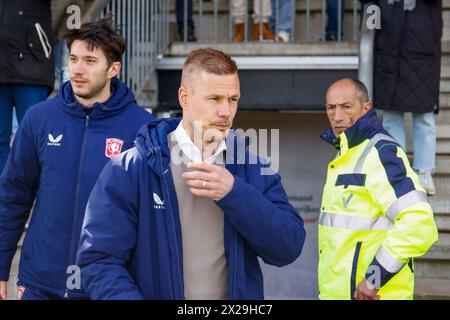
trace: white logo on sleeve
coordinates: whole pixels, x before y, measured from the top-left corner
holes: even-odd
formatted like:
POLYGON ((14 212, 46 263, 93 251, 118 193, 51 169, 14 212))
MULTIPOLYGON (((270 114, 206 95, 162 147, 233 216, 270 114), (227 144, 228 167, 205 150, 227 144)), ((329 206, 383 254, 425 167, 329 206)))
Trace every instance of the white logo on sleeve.
POLYGON ((165 209, 164 205, 164 201, 155 193, 153 193, 154 207, 154 209, 159 209, 163 210, 165 209))
POLYGON ((61 143, 60 143, 63 137, 63 134, 61 134, 55 138, 50 132, 48 135, 48 141, 47 145, 50 146, 61 146, 61 143))

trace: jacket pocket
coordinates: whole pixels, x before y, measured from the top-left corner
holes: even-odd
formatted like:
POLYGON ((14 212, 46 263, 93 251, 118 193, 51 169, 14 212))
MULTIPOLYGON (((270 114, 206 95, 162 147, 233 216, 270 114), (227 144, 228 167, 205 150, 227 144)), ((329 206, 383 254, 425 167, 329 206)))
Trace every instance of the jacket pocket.
POLYGON ((344 188, 346 188, 350 185, 357 186, 365 186, 366 176, 366 174, 341 174, 337 176, 337 179, 335 185, 337 186, 344 185, 344 188))
POLYGON ((354 301, 354 294, 356 290, 357 284, 356 282, 357 270, 362 242, 360 241, 361 242, 357 242, 353 259, 351 272, 350 277, 350 289, 351 287, 350 295, 350 299, 354 301))

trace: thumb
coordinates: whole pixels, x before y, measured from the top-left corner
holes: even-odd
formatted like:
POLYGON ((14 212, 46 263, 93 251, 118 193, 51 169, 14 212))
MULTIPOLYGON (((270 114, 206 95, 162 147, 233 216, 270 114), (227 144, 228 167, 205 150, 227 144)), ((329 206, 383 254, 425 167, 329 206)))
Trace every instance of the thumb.
POLYGON ((7 287, 5 282, 0 282, 0 299, 2 300, 6 300, 7 296, 7 287))

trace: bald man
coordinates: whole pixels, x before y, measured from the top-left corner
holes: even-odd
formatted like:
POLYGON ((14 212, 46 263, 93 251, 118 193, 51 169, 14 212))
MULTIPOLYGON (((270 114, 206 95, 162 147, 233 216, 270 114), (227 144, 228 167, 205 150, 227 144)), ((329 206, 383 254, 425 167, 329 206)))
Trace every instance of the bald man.
POLYGON ((264 162, 248 163, 253 158, 231 129, 240 96, 240 86, 236 62, 228 55, 214 49, 197 49, 189 54, 184 66, 178 96, 183 113, 183 118, 165 119, 152 122, 140 130, 134 149, 117 157, 106 166, 93 191, 87 208, 77 260, 82 270, 82 285, 93 299, 263 299, 263 279, 257 257, 272 265, 283 266, 292 262, 300 255, 305 239, 303 221, 294 207, 289 203, 279 175, 274 172, 264 176, 264 162))
POLYGON ((324 187, 319 225, 319 298, 324 299, 354 299, 363 300, 386 299, 412 299, 414 287, 413 258, 424 254, 437 239, 437 230, 433 217, 431 206, 414 170, 410 166, 405 152, 395 140, 384 130, 368 98, 367 88, 360 81, 351 79, 344 79, 333 83, 326 93, 326 111, 331 127, 320 137, 338 150, 336 158, 329 163, 326 182, 324 187))

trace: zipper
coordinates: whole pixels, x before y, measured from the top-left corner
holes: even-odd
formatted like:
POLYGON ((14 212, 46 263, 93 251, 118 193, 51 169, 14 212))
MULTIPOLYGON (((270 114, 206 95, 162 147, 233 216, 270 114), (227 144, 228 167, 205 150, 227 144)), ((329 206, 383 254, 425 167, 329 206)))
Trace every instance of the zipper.
MULTIPOLYGON (((68 260, 68 266, 70 266, 74 250, 74 239, 77 215, 79 199, 80 187, 81 171, 82 167, 86 141, 90 118, 88 114, 85 119, 85 122, 82 142, 81 149, 80 160, 78 168, 77 178, 76 191, 74 210, 73 214, 72 227, 71 239, 70 250, 70 254, 68 260)), ((65 291, 64 298, 68 298, 68 293, 67 282, 65 291)))
POLYGON ((355 300, 353 296, 356 290, 357 285, 356 280, 358 263, 360 254, 360 251, 362 243, 360 240, 359 242, 357 242, 353 259, 351 272, 350 279, 350 300, 355 300))
MULTIPOLYGON (((183 283, 181 279, 181 274, 180 261, 178 247, 178 240, 174 221, 175 221, 172 208, 172 203, 171 203, 169 191, 167 181, 165 175, 163 171, 162 160, 162 153, 160 148, 159 150, 160 162, 160 166, 164 184, 166 190, 168 207, 170 208, 170 212, 172 219, 172 226, 173 232, 175 239, 175 251, 177 260, 178 272, 180 276, 180 281, 179 279, 180 285, 180 289, 183 288, 183 283)), ((184 297, 184 293, 182 293, 183 295, 184 297)))
POLYGON ((234 230, 234 264, 233 279, 232 298, 232 300, 236 300, 235 296, 236 288, 236 283, 237 265, 237 232, 238 231, 234 230))
MULTIPOLYGON (((237 268, 237 231, 236 231, 233 226, 234 234, 234 262, 233 279, 232 298, 232 300, 236 300, 236 288, 237 268)), ((239 165, 237 165, 236 173, 235 176, 239 177, 239 174, 241 166, 239 165)), ((245 159, 245 155, 244 153, 244 157, 245 159)))

